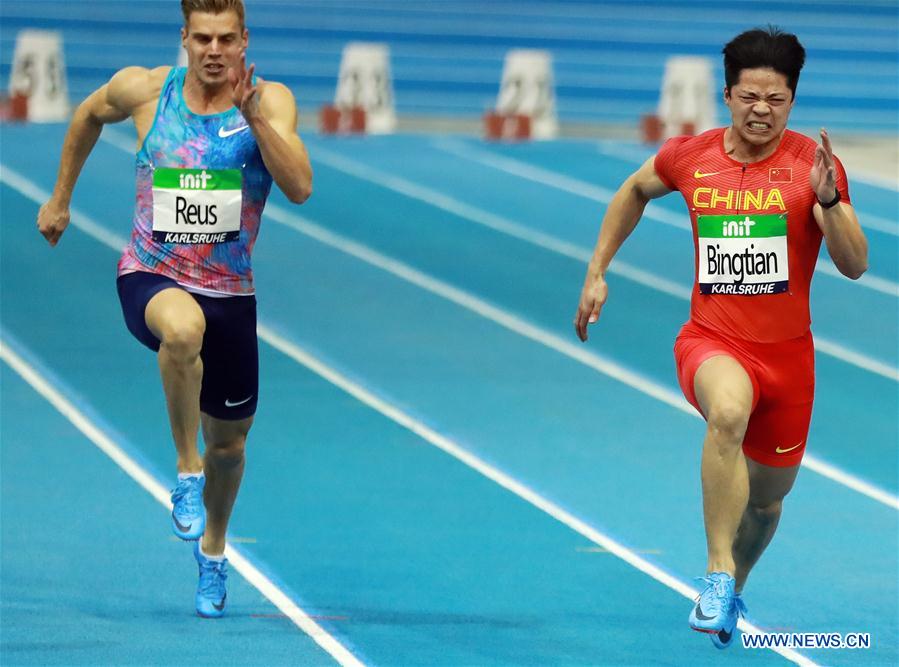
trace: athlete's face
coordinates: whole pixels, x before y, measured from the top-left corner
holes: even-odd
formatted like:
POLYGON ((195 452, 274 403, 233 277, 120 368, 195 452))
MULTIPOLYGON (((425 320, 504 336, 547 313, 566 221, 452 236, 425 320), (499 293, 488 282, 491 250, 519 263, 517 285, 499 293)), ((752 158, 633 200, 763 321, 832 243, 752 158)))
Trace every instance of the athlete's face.
POLYGON ((248 43, 248 31, 241 26, 237 13, 229 10, 218 14, 201 12, 191 12, 187 26, 182 29, 182 43, 188 53, 188 68, 204 86, 217 87, 227 83, 227 69, 239 65, 241 52, 245 50, 248 43))
POLYGON ((757 146, 762 146, 776 139, 783 133, 794 101, 792 92, 788 86, 786 76, 770 68, 742 69, 737 83, 729 89, 725 88, 724 99, 731 112, 733 129, 745 142, 757 146))

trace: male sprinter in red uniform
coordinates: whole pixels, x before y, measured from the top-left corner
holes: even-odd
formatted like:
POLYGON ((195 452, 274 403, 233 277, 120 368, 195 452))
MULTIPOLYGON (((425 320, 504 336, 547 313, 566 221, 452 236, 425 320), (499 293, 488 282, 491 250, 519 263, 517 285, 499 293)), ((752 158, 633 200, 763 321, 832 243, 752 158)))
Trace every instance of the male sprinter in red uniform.
POLYGON ((740 596, 749 572, 774 535, 784 499, 794 483, 806 444, 813 400, 814 354, 809 311, 809 288, 822 237, 837 268, 854 280, 867 269, 867 243, 850 203, 845 170, 833 155, 827 132, 821 129, 821 144, 785 128, 806 54, 796 37, 773 28, 743 32, 724 47, 725 80, 724 99, 733 116, 730 127, 711 130, 696 137, 675 137, 626 180, 610 202, 586 276, 575 321, 577 335, 586 342, 588 324, 596 322, 608 295, 604 274, 613 257, 638 222, 648 201, 678 189, 687 203, 693 227, 696 283, 692 292, 690 320, 684 325, 674 345, 679 381, 686 398, 708 421, 700 465, 708 552, 706 586, 689 617, 690 627, 709 634, 720 649, 731 644, 739 615, 746 611, 740 596))

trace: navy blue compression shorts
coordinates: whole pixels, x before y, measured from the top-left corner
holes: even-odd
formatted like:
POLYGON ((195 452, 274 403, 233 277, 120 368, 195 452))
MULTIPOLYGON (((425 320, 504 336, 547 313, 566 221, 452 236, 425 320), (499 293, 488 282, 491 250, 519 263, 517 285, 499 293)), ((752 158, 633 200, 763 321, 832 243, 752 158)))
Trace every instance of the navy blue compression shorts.
MULTIPOLYGON (((254 296, 214 297, 190 293, 204 313, 206 327, 201 350, 203 373, 200 401, 201 411, 217 419, 239 420, 255 415, 258 398, 258 345, 256 331, 256 300, 254 296)), ((185 289, 170 278, 149 272, 132 272, 117 278, 117 288, 127 328, 138 341, 153 351, 158 351, 161 343, 145 323, 145 311, 150 299, 162 290, 170 288, 185 289)))

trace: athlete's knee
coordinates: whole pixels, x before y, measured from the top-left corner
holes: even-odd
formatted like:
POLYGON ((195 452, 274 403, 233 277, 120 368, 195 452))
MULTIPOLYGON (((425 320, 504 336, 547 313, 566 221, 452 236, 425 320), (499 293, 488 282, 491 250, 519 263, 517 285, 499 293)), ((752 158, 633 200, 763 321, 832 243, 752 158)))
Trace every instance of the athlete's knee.
POLYGON ((246 436, 237 436, 229 439, 211 443, 207 443, 206 455, 215 467, 221 469, 233 468, 243 464, 245 457, 245 450, 246 436))
POLYGON ((746 431, 750 415, 748 410, 735 401, 723 400, 710 407, 707 419, 709 430, 722 437, 725 442, 735 446, 741 444, 746 431))
POLYGON ((751 513, 758 523, 765 524, 770 524, 778 521, 782 513, 783 501, 782 499, 771 501, 753 501, 751 498, 746 510, 751 513))
POLYGON ((205 331, 205 326, 202 321, 190 320, 168 322, 163 328, 161 344, 169 355, 177 361, 190 361, 199 356, 202 346, 203 338, 205 331))

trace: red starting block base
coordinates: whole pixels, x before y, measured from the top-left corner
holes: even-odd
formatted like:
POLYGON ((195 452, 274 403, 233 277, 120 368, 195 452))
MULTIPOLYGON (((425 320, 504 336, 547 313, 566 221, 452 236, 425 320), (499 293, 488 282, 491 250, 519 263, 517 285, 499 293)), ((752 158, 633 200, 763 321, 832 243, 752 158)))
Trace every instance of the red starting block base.
POLYGON ((366 133, 366 113, 363 107, 355 107, 347 109, 336 107, 332 105, 326 105, 321 108, 320 115, 320 130, 324 134, 366 133))
MULTIPOLYGON (((663 140, 664 132, 664 124, 658 116, 654 115, 645 115, 641 117, 640 126, 640 133, 644 142, 649 143, 659 143, 663 140)), ((692 136, 696 134, 695 124, 691 122, 686 122, 681 124, 679 131, 680 135, 692 136)))
POLYGON ((488 112, 483 116, 485 138, 489 140, 525 140, 531 138, 531 116, 516 114, 501 114, 494 112, 488 112))
POLYGON ((27 120, 28 114, 28 97, 19 93, 17 93, 9 97, 3 96, 0 100, 0 121, 6 122, 10 121, 19 122, 23 122, 27 120))
POLYGON ((657 143, 661 142, 663 135, 663 128, 661 120, 656 115, 645 115, 641 117, 640 128, 640 133, 643 141, 647 143, 657 143))

